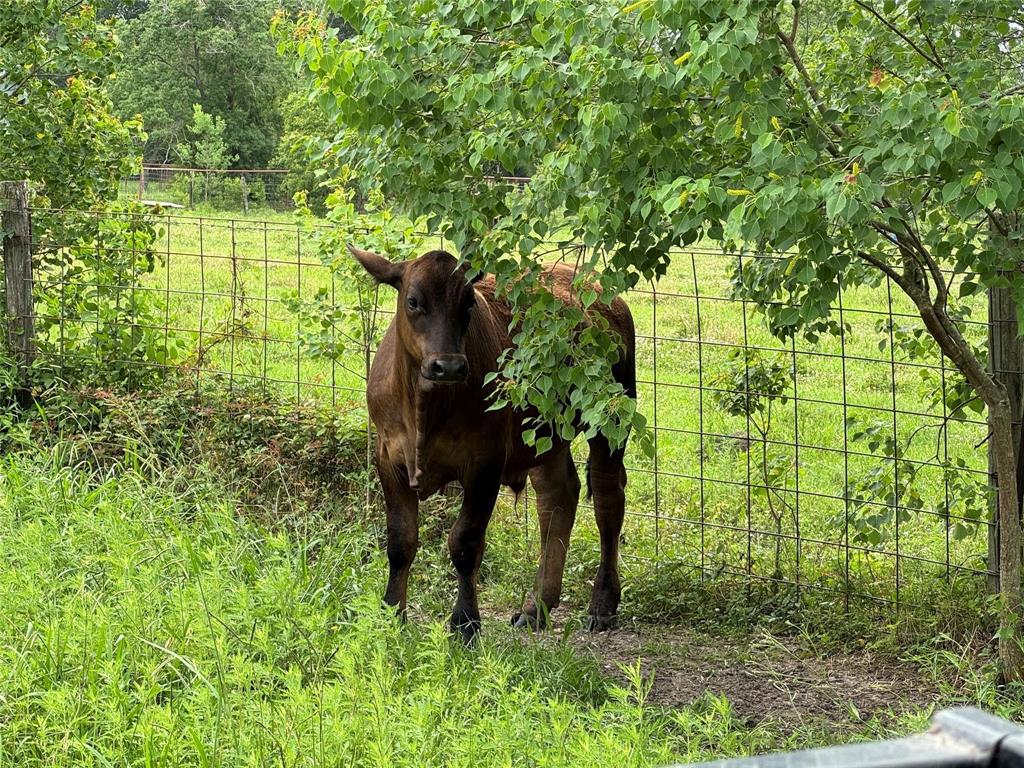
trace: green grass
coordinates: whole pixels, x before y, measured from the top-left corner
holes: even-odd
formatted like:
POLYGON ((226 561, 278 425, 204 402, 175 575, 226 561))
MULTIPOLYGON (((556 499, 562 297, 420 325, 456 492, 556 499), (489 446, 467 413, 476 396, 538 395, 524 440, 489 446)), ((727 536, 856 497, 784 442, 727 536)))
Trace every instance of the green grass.
MULTIPOLYGON (((633 611, 656 615, 674 613, 681 594, 727 594, 752 575, 758 592, 784 612, 811 606, 826 620, 849 609, 846 593, 872 616, 891 617, 895 601, 933 619, 936 605, 950 606, 941 619, 978 624, 982 613, 983 576, 958 569, 984 570, 985 527, 972 528, 962 539, 951 536, 943 518, 918 513, 900 525, 886 524, 880 544, 848 544, 843 487, 886 461, 875 456, 843 455, 844 448, 865 452, 867 447, 844 440, 844 419, 852 416, 883 421, 901 437, 939 421, 941 414, 920 415, 942 374, 922 371, 879 347, 878 320, 891 306, 884 286, 855 289, 844 295, 844 318, 851 329, 844 342, 826 337, 814 346, 800 339, 788 350, 768 333, 759 317, 728 297, 732 258, 709 251, 679 254, 653 297, 649 289, 628 297, 638 325, 639 405, 657 429, 657 460, 631 452, 624 553, 627 585, 634 585, 633 611), (797 370, 794 400, 775 405, 769 453, 790 467, 776 483, 775 506, 788 506, 778 531, 763 494, 748 493, 747 482, 759 483, 760 443, 747 452, 734 446, 749 433, 745 418, 729 416, 713 401, 713 380, 728 367, 731 349, 744 343, 764 347, 797 370), (775 579, 801 584, 799 589, 775 585, 775 579), (895 405, 900 415, 885 413, 895 405)), ((253 382, 295 402, 350 411, 361 407, 365 362, 357 351, 333 361, 311 358, 299 345, 300 321, 281 301, 289 293, 307 297, 326 289, 340 307, 354 304, 353 287, 332 276, 286 214, 262 212, 225 218, 221 211, 208 215, 169 216, 163 222, 163 264, 145 280, 149 289, 169 293, 167 320, 193 349, 206 349, 199 376, 200 385, 226 373, 230 382, 253 382)), ((986 469, 982 424, 953 422, 938 453, 976 470, 986 469)), ((536 544, 528 495, 518 509, 503 500, 498 513, 498 535, 519 542, 518 560, 527 571, 536 544)), ((596 531, 584 513, 570 561, 570 587, 582 592, 596 556, 596 531)), ((934 502, 946 493, 940 468, 926 467, 920 471, 923 496, 934 502)), ((916 441, 910 459, 933 459, 937 446, 931 432, 916 441)), ((385 326, 392 299, 382 288, 380 330, 385 326)), ((909 314, 913 309, 893 293, 892 310, 909 314)), ((510 607, 522 596, 506 595, 510 607)), ((586 446, 577 446, 582 461, 586 446)))
MULTIPOLYGON (((347 452, 324 437, 332 422, 322 410, 286 411, 287 403, 260 401, 254 392, 197 394, 169 389, 125 397, 104 393, 60 397, 16 418, 0 418, 0 606, 0 766, 471 765, 653 765, 885 737, 924 730, 932 708, 857 713, 839 721, 808 712, 796 721, 742 721, 724 698, 709 694, 674 710, 654 705, 647 697, 651 682, 627 656, 612 678, 575 639, 597 553, 589 522, 572 553, 564 629, 535 636, 512 630, 504 618, 530 580, 533 552, 512 516, 491 528, 481 582, 485 621, 480 644, 468 650, 448 636, 445 625, 455 589, 444 541, 454 505, 444 498, 425 505, 421 519, 421 546, 410 591, 410 622, 404 625, 379 605, 386 569, 380 506, 362 495, 366 477, 356 449, 347 452), (325 476, 322 464, 342 452, 325 476), (324 482, 321 494, 305 487, 324 482)), ((748 633, 765 619, 751 593, 714 579, 679 594, 657 568, 636 568, 627 587, 626 617, 668 605, 662 623, 685 622, 695 641, 715 650, 723 633, 748 633), (733 605, 729 617, 714 615, 722 604, 733 605)), ((1023 709, 1018 691, 997 689, 985 652, 942 636, 907 647, 881 641, 891 626, 876 625, 868 644, 908 658, 941 685, 941 704, 975 703, 1017 719, 1023 709)), ((693 651, 672 647, 657 652, 658 629, 643 625, 646 664, 658 675, 658 657, 693 651)), ((803 643, 812 658, 828 652, 830 641, 820 625, 803 643)))
POLYGON ((645 765, 739 754, 830 738, 815 728, 784 735, 766 725, 751 727, 733 717, 726 701, 710 697, 675 711, 645 704, 646 682, 632 669, 621 686, 604 677, 593 662, 561 642, 533 643, 499 624, 488 623, 483 641, 469 651, 450 639, 439 621, 402 625, 378 605, 385 565, 370 526, 351 522, 333 528, 323 520, 305 530, 268 529, 248 520, 200 467, 155 480, 126 469, 101 474, 66 467, 51 455, 33 451, 9 455, 0 466, 0 581, 0 766, 440 765, 645 765))

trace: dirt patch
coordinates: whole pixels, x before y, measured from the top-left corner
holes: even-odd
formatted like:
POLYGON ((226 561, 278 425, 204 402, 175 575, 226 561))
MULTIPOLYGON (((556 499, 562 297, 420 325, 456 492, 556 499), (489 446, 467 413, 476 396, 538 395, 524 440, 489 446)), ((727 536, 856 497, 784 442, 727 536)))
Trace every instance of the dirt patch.
POLYGON ((793 725, 810 720, 838 724, 924 707, 939 700, 938 690, 911 667, 867 652, 837 654, 820 657, 807 653, 795 639, 763 635, 743 640, 718 638, 694 631, 653 629, 649 632, 629 628, 600 634, 574 633, 572 642, 581 650, 595 654, 609 675, 621 677, 618 664, 640 664, 645 675, 654 674, 650 702, 666 706, 685 706, 709 692, 727 697, 737 715, 753 723, 770 720, 793 725))

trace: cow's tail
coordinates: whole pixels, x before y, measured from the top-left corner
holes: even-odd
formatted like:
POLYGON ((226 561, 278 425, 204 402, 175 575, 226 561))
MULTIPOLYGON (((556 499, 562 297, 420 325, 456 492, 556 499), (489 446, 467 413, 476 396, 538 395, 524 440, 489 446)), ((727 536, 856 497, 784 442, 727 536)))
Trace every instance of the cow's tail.
POLYGON ((585 464, 586 497, 586 501, 590 501, 592 498, 591 468, 591 462, 589 454, 585 464))

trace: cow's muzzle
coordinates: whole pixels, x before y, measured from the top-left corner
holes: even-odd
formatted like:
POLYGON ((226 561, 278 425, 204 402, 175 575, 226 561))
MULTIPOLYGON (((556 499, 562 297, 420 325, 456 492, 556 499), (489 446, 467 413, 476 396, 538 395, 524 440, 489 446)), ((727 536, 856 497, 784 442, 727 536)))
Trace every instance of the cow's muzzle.
POLYGON ((467 380, 469 373, 468 361, 464 355, 452 354, 436 356, 425 361, 421 367, 421 376, 425 379, 437 383, 463 383, 467 380))

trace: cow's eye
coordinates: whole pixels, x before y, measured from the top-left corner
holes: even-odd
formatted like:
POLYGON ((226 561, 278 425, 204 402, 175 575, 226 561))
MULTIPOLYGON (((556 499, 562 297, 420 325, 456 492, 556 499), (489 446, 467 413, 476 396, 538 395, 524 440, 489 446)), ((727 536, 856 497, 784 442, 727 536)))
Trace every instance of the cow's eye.
POLYGON ((410 311, 415 312, 420 311, 421 307, 418 301, 415 297, 410 296, 407 300, 407 305, 410 311))

